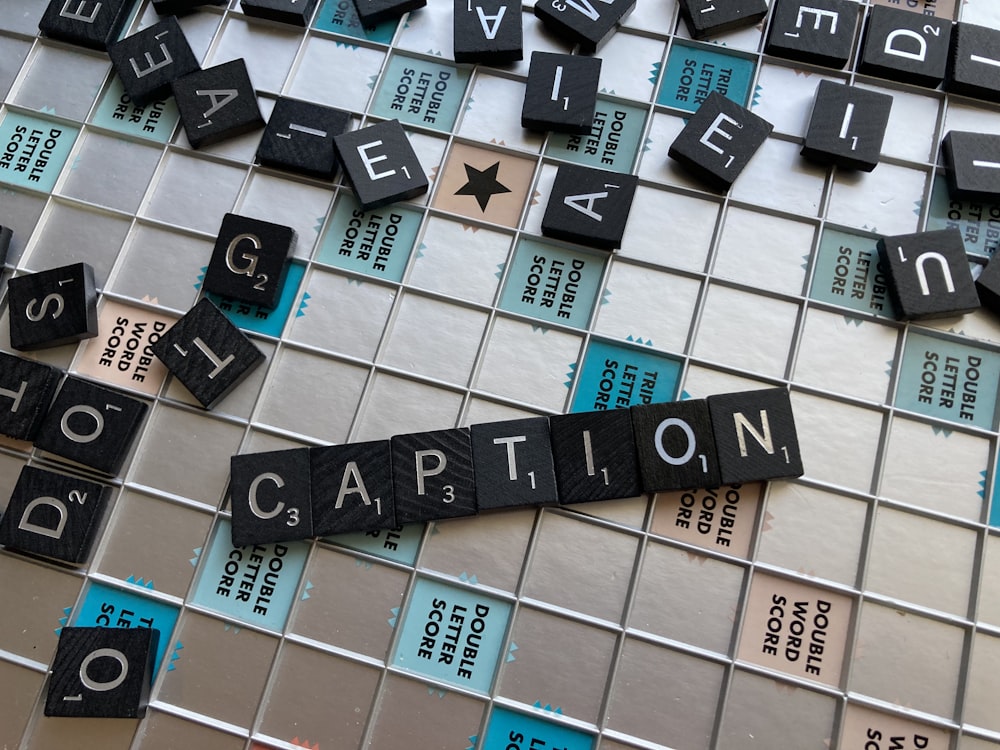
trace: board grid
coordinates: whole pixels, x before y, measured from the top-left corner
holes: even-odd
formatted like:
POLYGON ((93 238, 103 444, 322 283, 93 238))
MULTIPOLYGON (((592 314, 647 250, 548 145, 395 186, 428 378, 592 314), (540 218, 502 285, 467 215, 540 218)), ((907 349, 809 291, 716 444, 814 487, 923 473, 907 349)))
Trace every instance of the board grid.
MULTIPOLYGON (((1000 323, 986 311, 923 323, 896 323, 875 266, 877 236, 959 225, 974 263, 991 258, 1000 239, 1000 207, 950 201, 940 164, 940 141, 950 129, 1000 133, 997 105, 763 55, 764 24, 704 43, 690 41, 674 0, 643 1, 601 51, 600 138, 536 135, 520 129, 519 113, 530 50, 570 52, 524 8, 525 61, 504 69, 450 63, 451 5, 439 2, 368 31, 351 22, 350 0, 322 0, 307 30, 243 16, 236 0, 179 19, 203 67, 245 56, 266 119, 278 94, 350 110, 354 127, 399 116, 432 183, 428 196, 358 215, 349 188, 254 165, 260 131, 196 151, 189 148, 171 102, 138 112, 123 102, 106 55, 38 36, 43 0, 9 0, 0 11, 0 144, 10 144, 18 126, 48 132, 29 160, 37 177, 0 167, 0 222, 15 230, 5 276, 89 260, 101 290, 99 338, 31 354, 33 358, 129 391, 151 404, 144 428, 114 487, 105 525, 87 566, 72 570, 0 549, 5 614, 0 617, 0 745, 13 748, 508 748, 656 748, 1000 748, 1000 484, 997 480, 1000 323), (230 454, 365 440, 482 422, 776 386, 790 386, 806 473, 801 480, 496 514, 236 552, 230 544, 225 496, 230 454), (267 355, 267 362, 209 413, 155 364, 127 357, 194 304, 222 215, 229 211, 294 227, 299 237, 281 301, 272 313, 217 300, 267 355), (149 624, 162 631, 150 711, 144 721, 60 719, 41 715, 60 625, 149 624), (726 91, 776 128, 726 196, 705 192, 665 157, 694 106, 699 80, 726 91), (811 166, 798 156, 816 84, 825 77, 890 93, 895 100, 880 165, 869 175, 811 166), (564 160, 640 176, 622 249, 612 256, 541 238, 540 223, 557 165, 564 160), (508 193, 491 195, 486 208, 459 194, 470 164, 481 170, 495 164, 508 193), (451 623, 476 652, 463 676, 440 631, 425 645, 433 622, 451 623), (809 620, 798 657, 789 654, 798 611, 809 620), (772 625, 781 632, 778 654, 764 650, 772 625)), ((69 469, 23 442, 0 442, 0 497, 7 498, 24 464, 69 469)), ((923 10, 1000 29, 1000 8, 993 0, 924 1, 923 10)), ((156 21, 150 2, 136 2, 127 33, 156 21)), ((11 351, 4 305, 0 349, 11 351)))

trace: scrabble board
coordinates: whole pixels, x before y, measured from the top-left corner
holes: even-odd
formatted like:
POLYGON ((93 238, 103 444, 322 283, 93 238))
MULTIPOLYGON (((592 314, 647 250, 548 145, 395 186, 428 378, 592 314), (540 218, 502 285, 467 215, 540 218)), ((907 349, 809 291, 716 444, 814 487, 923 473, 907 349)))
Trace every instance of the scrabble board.
MULTIPOLYGON (((428 194, 363 212, 340 172, 333 182, 261 166, 254 160, 262 130, 192 149, 172 98, 139 107, 128 101, 105 53, 43 37, 37 29, 47 0, 3 0, 0 14, 0 224, 14 230, 3 279, 85 261, 95 269, 100 333, 88 340, 22 355, 143 400, 148 408, 129 454, 114 477, 94 548, 80 566, 61 565, 0 548, 0 748, 393 750, 882 749, 1000 750, 1000 410, 1000 318, 986 310, 921 322, 897 322, 875 246, 880 236, 956 227, 977 269, 1000 245, 1000 204, 952 199, 941 163, 941 140, 950 130, 1000 133, 998 105, 855 73, 862 27, 852 37, 852 62, 842 71, 764 54, 768 21, 694 42, 674 0, 642 0, 602 47, 598 102, 591 135, 542 134, 522 129, 519 117, 531 51, 572 52, 523 5, 524 60, 497 67, 452 62, 452 3, 442 0, 371 28, 361 27, 350 0, 320 0, 306 28, 247 16, 237 0, 202 7, 178 20, 202 68, 244 58, 265 120, 281 95, 351 112, 351 128, 398 118, 431 184, 428 194), (328 538, 233 548, 227 495, 231 455, 363 441, 457 426, 707 396, 776 386, 789 388, 806 473, 799 479, 492 513, 328 538), (212 298, 266 356, 266 362, 208 411, 146 349, 196 302, 222 217, 229 212, 292 227, 298 237, 275 309, 212 298), (143 719, 47 717, 42 712, 61 627, 102 626, 158 629, 150 705, 143 719), (817 85, 827 79, 891 95, 892 108, 879 165, 870 174, 814 165, 799 156, 817 85), (541 221, 558 166, 564 162, 635 175, 638 183, 621 248, 609 253, 542 237, 541 221), (712 90, 771 122, 773 130, 728 193, 712 192, 666 155, 686 120, 712 90)), ((865 0, 939 18, 1000 28, 997 0, 865 0)), ((0 505, 26 465, 95 478, 24 441, 0 441, 0 505)), ((148 0, 132 0, 125 35, 159 20, 148 0)), ((6 298, 0 320, 0 349, 11 352, 6 298)))

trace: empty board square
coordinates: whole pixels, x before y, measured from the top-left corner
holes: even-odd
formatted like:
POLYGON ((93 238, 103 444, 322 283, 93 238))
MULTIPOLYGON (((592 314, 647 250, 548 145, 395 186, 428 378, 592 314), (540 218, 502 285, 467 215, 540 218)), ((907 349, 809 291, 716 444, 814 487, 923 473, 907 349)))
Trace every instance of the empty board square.
POLYGON ((44 712, 46 716, 118 718, 140 718, 144 716, 149 698, 154 662, 160 635, 159 631, 148 627, 127 628, 93 627, 64 627, 61 632, 58 649, 53 663, 44 712))
POLYGON ((270 309, 274 308, 279 300, 296 234, 292 228, 258 219, 227 213, 223 218, 203 282, 205 291, 270 309))
POLYGON ((803 470, 795 424, 788 391, 782 388, 760 390, 708 396, 707 401, 715 437, 722 484, 728 484, 802 476, 803 470))
POLYGON ((699 40, 737 29, 752 26, 763 20, 767 13, 767 0, 679 0, 681 13, 691 37, 699 40))
POLYGON ((90 467, 107 474, 115 474, 121 467, 148 409, 147 403, 116 391, 73 376, 68 376, 41 426, 35 442, 37 448, 90 467))
POLYGON ((893 100, 891 96, 827 80, 821 80, 818 85, 801 153, 806 159, 822 164, 835 164, 842 167, 871 172, 878 164, 893 100))
POLYGON ((317 537, 343 533, 396 528, 393 494, 390 441, 377 441, 311 448, 310 453, 311 489, 314 532, 317 537))
POLYGON ((878 248, 882 262, 886 264, 890 281, 890 290, 899 320, 915 320, 963 314, 980 307, 960 231, 954 228, 913 234, 884 237, 878 241, 878 248))
POLYGON ((454 0, 453 15, 453 43, 454 61, 461 63, 476 63, 495 65, 515 62, 523 58, 523 39, 521 2, 513 0, 476 0, 475 5, 469 0, 454 0))
POLYGON ((560 504, 578 503, 638 496, 642 491, 631 416, 627 408, 552 416, 549 421, 550 436, 560 504))
POLYGON ((427 4, 427 0, 354 0, 354 5, 359 19, 364 27, 369 28, 389 19, 397 18, 407 12, 421 8, 427 4))
POLYGON ((391 441, 394 501, 397 524, 402 524, 473 515, 477 513, 471 443, 468 428, 452 429, 392 436, 391 441))
POLYGON ((279 97, 273 108, 257 151, 257 157, 261 164, 332 181, 337 169, 337 162, 333 138, 345 132, 350 122, 350 113, 318 104, 279 97))
POLYGON ((306 27, 311 19, 318 0, 240 0, 240 7, 245 15, 306 27))
POLYGON ((862 43, 861 55, 857 66, 858 72, 933 89, 944 80, 951 38, 951 21, 918 14, 899 8, 875 6, 870 9, 862 43))
POLYGON ((309 448, 294 448, 286 450, 232 456, 230 463, 230 505, 232 513, 231 535, 233 545, 239 547, 258 544, 305 539, 313 537, 309 448))
POLYGON ((774 128, 770 123, 718 93, 713 91, 699 107, 669 148, 668 154, 710 187, 721 192, 727 191, 774 128))
POLYGON ((590 134, 594 117, 602 62, 600 58, 535 51, 531 55, 528 78, 525 86, 521 114, 521 126, 532 130, 560 132, 575 134, 590 134))
POLYGON ((477 503, 480 511, 497 508, 554 504, 558 499, 547 417, 531 418, 472 425, 471 432, 477 503))
POLYGON ((84 262, 11 278, 8 282, 8 302, 10 314, 10 341, 13 348, 21 350, 32 350, 56 346, 94 337, 97 333, 97 296, 93 268, 84 262))
POLYGON ((200 69, 200 65, 191 48, 177 19, 171 16, 111 45, 108 51, 112 63, 125 91, 135 104, 141 106, 170 95, 170 84, 176 79, 200 69))
POLYGON ((205 408, 210 408, 235 387, 264 360, 264 355, 208 298, 203 298, 152 345, 152 351, 205 408))
POLYGON ((0 352, 0 434, 19 440, 33 440, 46 414, 62 374, 59 370, 46 364, 0 352))
POLYGON ((541 223, 542 235, 578 243, 605 250, 620 248, 639 177, 632 175, 615 173, 572 164, 559 165, 541 223))
POLYGON ((943 140, 942 151, 946 168, 950 195, 954 198, 992 203, 1000 202, 1000 135, 958 131, 949 131, 943 140))
POLYGON ((976 280, 976 287, 981 304, 1000 316, 1000 255, 992 259, 981 273, 976 280))
POLYGON ((244 59, 237 59, 210 68, 194 72, 173 81, 171 86, 189 143, 195 149, 246 133, 264 126, 264 121, 260 112, 252 83, 244 59))
POLYGON ((768 54, 787 59, 841 69, 847 64, 852 48, 855 29, 859 15, 859 4, 850 0, 774 0, 768 34, 764 50, 768 54))
POLYGON ((720 468, 708 406, 703 399, 631 406, 634 435, 642 478, 643 492, 660 492, 693 488, 719 487, 720 481, 720 468))
POLYGON ((117 38, 127 19, 132 5, 128 0, 103 0, 96 2, 89 0, 80 0, 74 4, 66 0, 50 0, 38 24, 38 28, 46 36, 86 47, 103 51, 117 38))
POLYGON ((368 210, 425 194, 429 186, 429 182, 400 122, 396 120, 390 120, 336 136, 334 140, 339 158, 350 181, 362 210, 368 210))
POLYGON ((977 25, 965 22, 959 22, 953 27, 949 57, 944 85, 944 89, 950 93, 958 94, 994 102, 1000 102, 1000 29, 977 25))
POLYGON ((578 44, 581 54, 593 54, 613 34, 619 23, 625 19, 635 7, 636 0, 601 0, 600 5, 587 0, 540 0, 534 4, 534 14, 558 36, 570 43, 578 44))
POLYGON ((86 561, 102 520, 107 503, 109 488, 100 484, 26 465, 21 471, 5 512, 0 522, 0 545, 74 564, 81 564, 86 561))

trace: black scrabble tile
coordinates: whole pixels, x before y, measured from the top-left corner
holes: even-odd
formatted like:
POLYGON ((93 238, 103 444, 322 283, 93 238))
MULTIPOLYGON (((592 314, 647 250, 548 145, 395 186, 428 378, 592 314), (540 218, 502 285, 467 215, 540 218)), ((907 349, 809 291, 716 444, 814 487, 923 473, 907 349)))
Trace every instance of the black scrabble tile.
POLYGON ((318 0, 240 0, 240 7, 244 14, 251 16, 294 25, 301 27, 307 27, 310 21, 318 0))
POLYGON ((231 535, 233 545, 238 547, 275 542, 307 539, 313 536, 309 448, 302 448, 232 456, 230 467, 230 505, 232 514, 231 535))
POLYGON ((681 13, 691 37, 699 40, 737 29, 755 25, 765 17, 768 11, 766 0, 680 0, 681 13))
POLYGON ((394 498, 396 522, 400 524, 475 515, 477 511, 471 443, 468 428, 451 429, 393 436, 391 442, 394 498))
POLYGON ((338 156, 363 210, 369 210, 424 194, 428 191, 429 183, 425 173, 401 125, 398 120, 390 120, 336 136, 334 140, 338 156))
POLYGON ((61 371, 48 365, 0 352, 0 433, 19 440, 29 441, 33 440, 46 414, 61 377, 61 371))
POLYGON ((878 242, 879 253, 888 270, 890 291, 900 320, 917 320, 958 315, 977 309, 979 302, 961 234, 958 229, 949 229, 881 238, 878 242))
POLYGON ((924 15, 899 8, 876 5, 870 9, 857 68, 861 73, 933 89, 940 85, 945 76, 951 37, 951 21, 924 15))
POLYGON ((280 297, 288 263, 296 235, 292 228, 227 212, 223 219, 203 282, 205 290, 222 296, 272 309, 276 306, 280 297))
POLYGON ((833 164, 845 168, 871 172, 878 164, 893 100, 889 95, 821 79, 818 86, 801 153, 807 160, 826 165, 833 164))
POLYGON ((390 440, 377 441, 310 448, 311 495, 314 530, 315 536, 329 536, 335 534, 396 528, 392 476, 390 440))
POLYGON ((227 5, 230 0, 152 0, 152 4, 155 11, 160 15, 182 15, 193 11, 202 6, 216 6, 227 5))
POLYGON ((128 17, 132 4, 129 0, 50 0, 39 22, 39 29, 46 36, 89 48, 105 51, 118 37, 128 17))
POLYGON ((471 435, 476 485, 477 504, 480 511, 498 508, 554 504, 558 499, 548 420, 545 416, 515 420, 471 425, 471 435))
POLYGON ((8 227, 0 226, 0 267, 6 264, 8 254, 13 234, 12 230, 8 227))
POLYGON ((173 374, 205 408, 211 408, 265 360, 265 355, 207 298, 203 298, 152 345, 153 352, 173 374))
POLYGON ((642 491, 631 416, 628 408, 553 416, 549 418, 550 436, 560 505, 638 496, 642 491))
POLYGON ((976 280, 976 287, 981 304, 996 314, 1000 316, 1000 256, 995 256, 987 265, 976 280))
POLYGON ((334 137, 345 132, 352 118, 348 112, 317 104, 279 97, 275 103, 257 151, 257 157, 261 164, 328 180, 332 180, 336 173, 337 165, 334 137))
POLYGON ((633 427, 644 492, 659 492, 698 488, 718 487, 720 483, 720 469, 709 410, 706 401, 694 400, 631 406, 633 427))
POLYGON ((859 4, 850 0, 774 0, 765 49, 766 53, 777 57, 839 69, 846 65, 851 55, 855 30, 859 15, 859 4))
POLYGON ((427 0, 353 0, 360 21, 364 27, 372 27, 383 21, 398 17, 407 12, 422 8, 427 4, 427 0))
POLYGON ((1000 135, 970 132, 950 131, 943 140, 943 153, 950 194, 953 198, 983 201, 994 203, 1000 201, 1000 135))
POLYGON ((944 86, 947 92, 994 102, 1000 102, 1000 30, 962 22, 955 24, 952 31, 952 39, 944 86))
POLYGON ((0 545, 76 565, 86 563, 106 508, 109 488, 104 485, 26 465, 21 471, 4 515, 0 522, 0 545))
POLYGON ((97 294, 92 267, 84 262, 11 278, 8 282, 8 293, 11 347, 25 351, 51 347, 95 337, 98 331, 97 310, 97 294))
POLYGON ((707 402, 713 427, 720 469, 720 478, 723 485, 802 476, 803 468, 789 394, 783 387, 761 390, 709 396, 707 402))
POLYGON ((149 628, 62 627, 49 681, 44 714, 51 717, 142 718, 146 713, 160 632, 149 628))
POLYGON ((147 403, 118 391, 72 376, 67 376, 35 439, 35 447, 110 475, 119 471, 138 432, 148 408, 147 403))
POLYGON ((609 251, 620 247, 638 182, 638 176, 611 172, 573 164, 561 164, 558 169, 541 223, 542 235, 574 242, 609 251))
POLYGON ((176 79, 201 69, 176 18, 171 16, 113 44, 107 49, 114 68, 126 92, 135 104, 142 105, 169 96, 171 83, 176 79))
POLYGON ((579 45, 580 52, 584 54, 594 54, 614 32, 618 24, 626 18, 635 7, 636 0, 538 0, 534 6, 534 13, 545 25, 557 35, 567 41, 579 45))
POLYGON ((453 41, 454 61, 461 63, 478 63, 497 65, 518 61, 523 58, 523 37, 521 4, 519 0, 454 0, 453 25, 453 41))
POLYGON ((773 129, 770 123, 718 93, 713 91, 699 107, 669 148, 668 155, 677 161, 712 189, 723 192, 728 190, 773 129))
POLYGON ((521 115, 521 127, 537 131, 548 131, 575 134, 590 134, 595 111, 602 62, 600 58, 535 51, 531 56, 521 115))
POLYGON ((256 95, 243 59, 237 59, 214 67, 194 72, 173 81, 171 86, 189 143, 195 149, 246 133, 261 127, 265 124, 259 109, 256 95))

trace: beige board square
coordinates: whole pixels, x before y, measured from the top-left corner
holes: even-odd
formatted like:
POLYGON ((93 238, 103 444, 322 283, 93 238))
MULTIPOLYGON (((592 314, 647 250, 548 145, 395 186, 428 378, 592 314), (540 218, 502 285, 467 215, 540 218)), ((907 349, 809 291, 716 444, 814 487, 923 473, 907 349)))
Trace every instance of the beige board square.
POLYGON ((518 225, 535 169, 535 161, 510 154, 456 143, 452 148, 439 177, 433 207, 471 218, 513 227, 518 225))
POLYGON ((921 723, 912 719, 885 713, 851 703, 846 709, 844 725, 840 740, 840 747, 846 750, 882 748, 896 748, 900 750, 947 750, 950 746, 950 734, 944 730, 921 723))
POLYGON ((740 557, 748 557, 763 486, 760 482, 743 485, 733 485, 717 489, 705 489, 657 494, 651 529, 653 533, 708 549, 740 557))
POLYGON ((783 579, 766 574, 757 574, 752 581, 738 654, 738 658, 795 676, 835 686, 839 685, 852 612, 852 603, 849 597, 802 583, 783 579))

